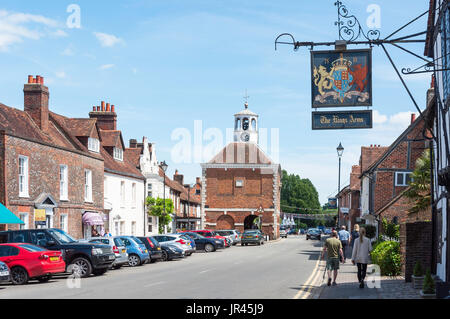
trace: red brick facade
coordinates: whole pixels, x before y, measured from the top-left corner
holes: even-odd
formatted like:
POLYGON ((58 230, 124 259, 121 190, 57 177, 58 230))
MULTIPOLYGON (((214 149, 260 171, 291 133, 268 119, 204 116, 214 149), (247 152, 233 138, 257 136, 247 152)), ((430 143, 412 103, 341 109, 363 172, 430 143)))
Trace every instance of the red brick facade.
MULTIPOLYGON (((264 164, 251 164, 243 158, 243 163, 233 163, 219 163, 216 155, 215 160, 203 165, 203 184, 204 192, 202 197, 203 201, 204 223, 205 228, 212 229, 236 229, 242 232, 246 229, 253 227, 252 221, 257 216, 261 218, 261 231, 271 239, 279 238, 280 195, 281 181, 280 182, 281 169, 279 165, 272 165, 269 161, 264 164)), ((256 145, 252 145, 246 154, 253 152, 260 152, 256 145)), ((230 143, 224 150, 224 158, 226 158, 226 152, 234 143, 230 143)))
MULTIPOLYGON (((28 213, 28 228, 35 228, 34 209, 46 206, 49 214, 53 214, 52 221, 53 227, 60 228, 60 215, 66 215, 68 233, 77 238, 83 238, 82 214, 87 211, 103 212, 103 178, 104 162, 100 155, 88 151, 87 146, 79 141, 70 128, 71 119, 66 118, 49 111, 48 104, 48 88, 43 85, 43 78, 37 81, 32 78, 35 82, 25 84, 24 93, 24 111, 19 110, 0 104, 0 200, 9 209, 18 216, 22 213, 28 213), (28 196, 19 196, 19 156, 27 156, 28 166, 28 196), (68 196, 67 200, 60 200, 60 165, 67 165, 67 182, 68 196), (85 202, 85 170, 90 170, 92 174, 92 202, 85 202)), ((9 229, 18 229, 19 225, 9 225, 9 229)))

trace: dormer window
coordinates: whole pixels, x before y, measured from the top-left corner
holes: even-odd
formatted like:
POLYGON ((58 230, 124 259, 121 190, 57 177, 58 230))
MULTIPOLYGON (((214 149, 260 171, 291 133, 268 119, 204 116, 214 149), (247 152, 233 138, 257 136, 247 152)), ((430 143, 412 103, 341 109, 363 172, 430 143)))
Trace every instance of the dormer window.
POLYGON ((114 147, 113 154, 114 159, 116 160, 123 161, 123 150, 120 148, 114 147))
POLYGON ((89 137, 88 140, 88 150, 91 151, 99 153, 100 144, 98 139, 89 137))

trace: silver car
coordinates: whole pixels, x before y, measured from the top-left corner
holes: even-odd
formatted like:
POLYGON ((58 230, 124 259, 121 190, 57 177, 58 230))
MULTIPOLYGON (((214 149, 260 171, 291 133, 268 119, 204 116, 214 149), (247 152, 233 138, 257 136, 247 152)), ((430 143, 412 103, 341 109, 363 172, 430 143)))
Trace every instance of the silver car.
POLYGON ((119 268, 126 264, 128 264, 128 255, 126 247, 122 240, 118 237, 94 237, 89 240, 89 242, 96 243, 100 243, 108 245, 111 247, 114 253, 116 258, 112 265, 112 268, 118 269, 119 268))
POLYGON ((195 251, 185 239, 181 237, 184 234, 166 234, 162 235, 157 235, 151 236, 155 239, 162 245, 172 244, 182 249, 184 252, 186 256, 190 256, 195 251))
POLYGON ((232 245, 236 245, 237 244, 241 241, 241 237, 236 230, 215 230, 216 233, 222 236, 226 237, 230 239, 232 245))

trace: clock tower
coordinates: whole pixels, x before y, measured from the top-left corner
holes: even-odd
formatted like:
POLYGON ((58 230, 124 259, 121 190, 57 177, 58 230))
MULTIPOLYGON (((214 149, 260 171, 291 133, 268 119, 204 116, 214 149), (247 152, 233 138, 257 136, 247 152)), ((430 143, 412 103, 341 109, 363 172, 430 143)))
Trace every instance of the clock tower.
POLYGON ((234 141, 236 142, 253 143, 258 144, 258 115, 254 113, 248 109, 248 102, 245 102, 245 109, 238 113, 234 115, 235 119, 234 126, 234 141))

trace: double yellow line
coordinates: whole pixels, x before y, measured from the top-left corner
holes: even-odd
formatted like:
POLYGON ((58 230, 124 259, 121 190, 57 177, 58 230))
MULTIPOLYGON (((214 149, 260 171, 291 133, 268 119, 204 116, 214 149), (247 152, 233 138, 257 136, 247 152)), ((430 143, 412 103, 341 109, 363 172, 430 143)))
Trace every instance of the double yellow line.
POLYGON ((316 263, 316 264, 312 273, 301 289, 299 291, 293 298, 294 299, 307 299, 310 295, 312 290, 315 286, 314 285, 318 280, 319 279, 323 269, 324 268, 320 266, 323 266, 321 262, 322 260, 323 259, 319 258, 316 263))

